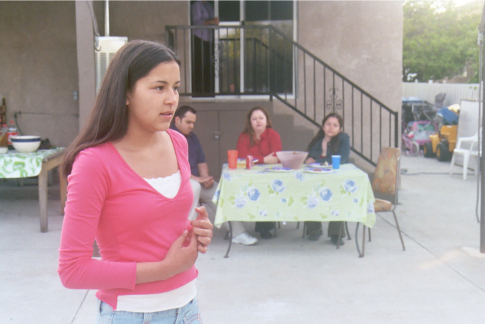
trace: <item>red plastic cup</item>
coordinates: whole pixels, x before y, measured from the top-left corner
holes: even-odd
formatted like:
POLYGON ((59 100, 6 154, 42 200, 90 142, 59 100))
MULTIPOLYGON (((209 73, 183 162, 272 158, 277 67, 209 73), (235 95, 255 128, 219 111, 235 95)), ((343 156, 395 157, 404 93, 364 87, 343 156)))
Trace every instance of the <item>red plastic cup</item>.
POLYGON ((236 150, 228 150, 228 164, 230 169, 236 169, 237 167, 238 151, 236 150))

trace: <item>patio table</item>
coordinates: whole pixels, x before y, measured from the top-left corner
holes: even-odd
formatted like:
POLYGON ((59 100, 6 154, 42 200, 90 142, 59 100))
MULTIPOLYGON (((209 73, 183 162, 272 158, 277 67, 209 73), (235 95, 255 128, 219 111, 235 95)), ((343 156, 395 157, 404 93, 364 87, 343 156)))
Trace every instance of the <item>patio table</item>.
MULTIPOLYGON (((220 181, 213 200, 217 207, 214 225, 219 228, 224 222, 239 221, 257 222, 262 221, 269 222, 334 221, 359 222, 372 229, 376 219, 374 208, 374 194, 367 174, 352 164, 344 164, 338 169, 330 173, 310 173, 305 170, 306 165, 300 169, 283 172, 271 171, 273 167, 282 165, 255 165, 252 170, 239 169, 230 169, 224 163, 220 181)), ((226 258, 229 252, 231 244, 230 238, 226 258)))
MULTIPOLYGON (((39 197, 40 211, 40 224, 41 232, 48 232, 48 226, 47 202, 48 198, 47 189, 48 175, 48 171, 59 166, 62 161, 64 154, 63 148, 57 148, 55 149, 41 150, 31 153, 21 153, 14 150, 9 150, 8 153, 0 154, 0 178, 25 178, 38 176, 39 197)), ((61 209, 64 210, 66 199, 66 194, 67 184, 64 178, 60 176, 60 187, 61 209)))

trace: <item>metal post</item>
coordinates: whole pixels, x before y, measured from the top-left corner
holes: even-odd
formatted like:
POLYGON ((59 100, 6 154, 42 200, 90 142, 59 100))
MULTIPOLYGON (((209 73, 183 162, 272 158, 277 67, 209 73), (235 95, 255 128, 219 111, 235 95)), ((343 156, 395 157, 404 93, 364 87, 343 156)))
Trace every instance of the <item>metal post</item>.
MULTIPOLYGON (((482 148, 480 156, 480 252, 485 254, 485 208, 483 204, 485 200, 485 157, 483 153, 485 152, 485 127, 482 126, 482 139, 481 143, 482 148)), ((482 88, 482 108, 485 101, 485 92, 482 88)), ((482 125, 485 125, 485 114, 482 112, 482 125)), ((484 74, 485 70, 482 65, 482 77, 484 74)), ((479 80, 480 84, 484 80, 479 80)))
MULTIPOLYGON (((485 124, 485 113, 482 112, 482 133, 481 150, 481 154, 479 154, 480 160, 480 203, 480 252, 485 254, 485 207, 483 202, 485 201, 485 158, 484 154, 485 150, 485 127, 483 127, 485 124)), ((482 49, 482 55, 484 55, 483 46, 484 45, 483 40, 485 29, 484 27, 485 23, 485 8, 484 6, 481 22, 479 28, 479 36, 480 44, 479 44, 482 49)), ((485 70, 483 62, 485 61, 483 57, 480 58, 481 63, 482 63, 480 67, 481 71, 481 76, 479 79, 480 85, 482 85, 485 70)), ((485 101, 485 92, 482 88, 482 104, 478 106, 482 108, 485 101)))
MULTIPOLYGON (((480 224, 480 252, 485 254, 485 206, 483 202, 485 201, 485 158, 484 154, 485 150, 485 127, 482 126, 485 125, 485 113, 482 112, 482 125, 481 132, 482 130, 481 150, 481 154, 479 154, 480 162, 480 224)), ((478 106, 482 108, 485 101, 485 92, 482 86, 482 104, 478 106)), ((481 66, 482 72, 482 79, 479 80, 480 84, 482 84, 485 70, 484 66, 481 66)), ((483 29, 479 32, 483 33, 483 29)), ((481 45, 483 47, 483 41, 481 45)), ((485 60, 482 59, 483 63, 485 60)), ((484 10, 485 13, 485 7, 484 10)))

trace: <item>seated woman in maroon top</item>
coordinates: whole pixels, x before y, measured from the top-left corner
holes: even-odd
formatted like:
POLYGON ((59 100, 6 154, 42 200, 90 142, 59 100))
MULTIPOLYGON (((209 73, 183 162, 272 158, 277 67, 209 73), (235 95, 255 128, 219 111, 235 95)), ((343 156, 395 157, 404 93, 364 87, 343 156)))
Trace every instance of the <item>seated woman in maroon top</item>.
MULTIPOLYGON (((245 158, 249 155, 253 155, 254 159, 258 159, 258 164, 271 164, 280 163, 275 153, 282 150, 282 146, 280 136, 276 131, 272 129, 272 124, 268 112, 262 107, 254 107, 248 112, 245 129, 240 135, 237 143, 238 157, 241 158, 245 158)), ((261 238, 273 238, 269 231, 274 228, 275 222, 257 222, 255 228, 256 232, 260 232, 261 238)))

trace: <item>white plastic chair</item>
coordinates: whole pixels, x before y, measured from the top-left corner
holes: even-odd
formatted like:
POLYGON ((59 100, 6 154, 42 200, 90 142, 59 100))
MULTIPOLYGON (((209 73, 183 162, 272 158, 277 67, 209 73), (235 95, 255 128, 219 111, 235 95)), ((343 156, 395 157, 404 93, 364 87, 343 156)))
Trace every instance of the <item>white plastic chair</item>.
POLYGON ((478 133, 473 136, 465 137, 458 137, 456 148, 454 150, 451 162, 450 176, 452 173, 453 167, 455 163, 455 158, 457 154, 463 156, 463 179, 466 180, 468 170, 468 166, 470 158, 470 156, 476 157, 476 163, 474 169, 474 173, 477 174, 478 166, 479 168, 478 162, 478 158, 480 155, 478 149, 478 133), (465 143, 469 143, 469 147, 465 148, 461 146, 465 143))

